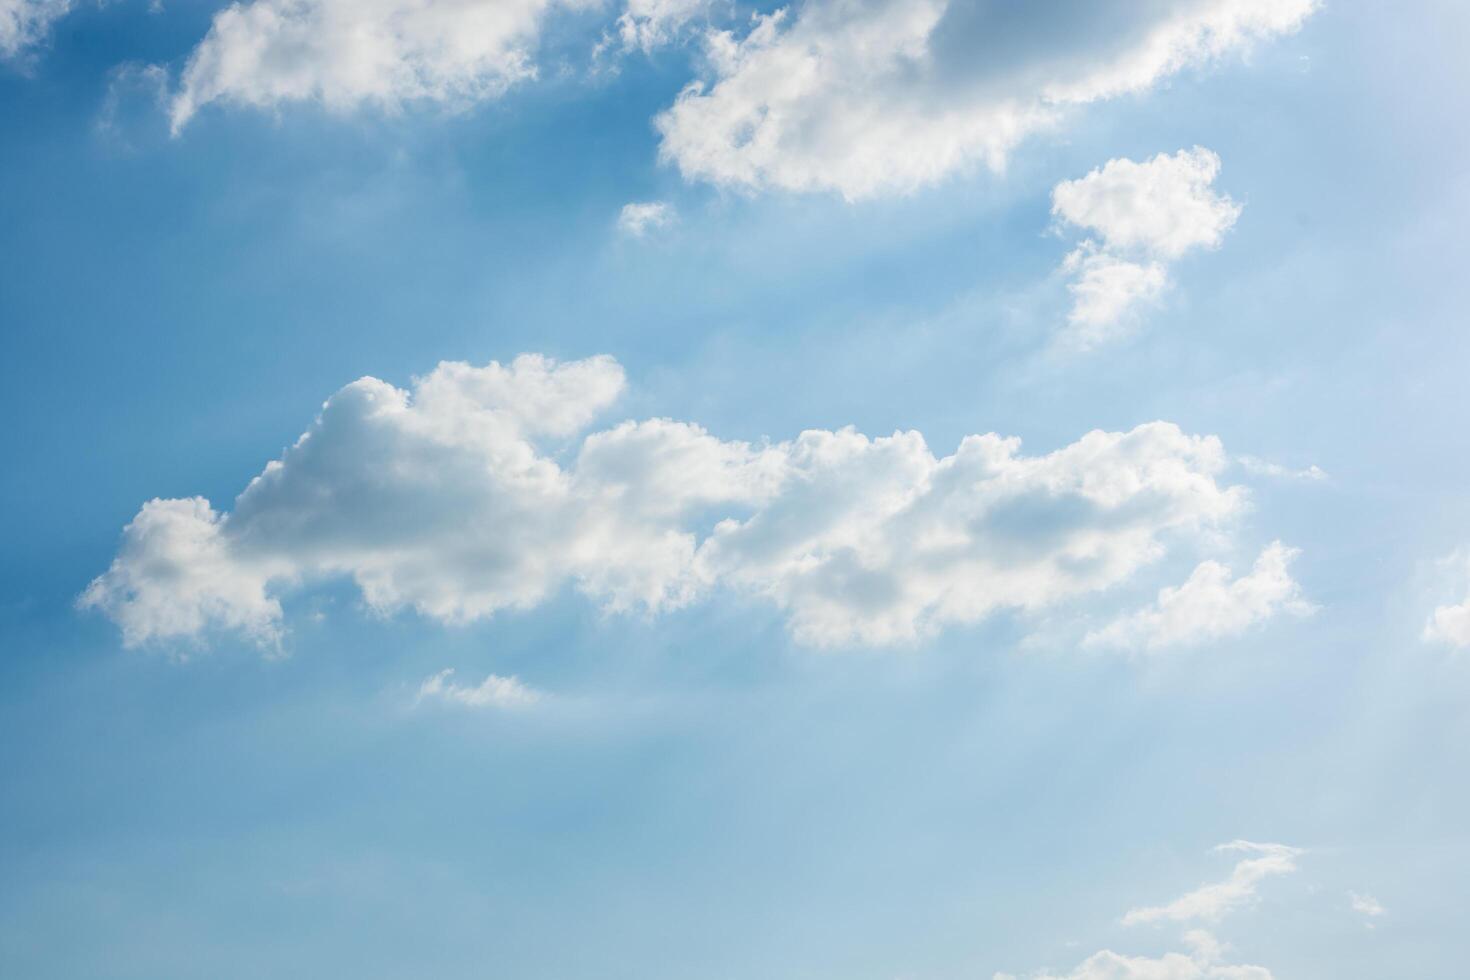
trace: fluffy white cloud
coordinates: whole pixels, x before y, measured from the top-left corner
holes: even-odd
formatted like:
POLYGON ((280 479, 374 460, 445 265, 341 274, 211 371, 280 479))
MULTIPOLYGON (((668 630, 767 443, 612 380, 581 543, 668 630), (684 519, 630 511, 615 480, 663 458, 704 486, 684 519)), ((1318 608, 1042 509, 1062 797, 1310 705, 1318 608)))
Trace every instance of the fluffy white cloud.
POLYGON ((73 5, 72 0, 0 0, 0 58, 10 58, 45 38, 53 22, 69 12, 73 5))
POLYGON ((1170 647, 1191 645, 1237 635, 1283 612, 1306 616, 1315 608, 1301 598, 1299 585, 1289 576, 1288 565, 1299 552, 1277 541, 1268 546, 1256 560, 1250 573, 1232 580, 1230 568, 1215 561, 1202 562, 1181 586, 1162 588, 1154 605, 1118 619, 1085 637, 1085 644, 1149 651, 1170 647))
POLYGON ((1460 648, 1470 646, 1470 596, 1464 602, 1437 607, 1433 612, 1424 630, 1425 641, 1441 643, 1460 648))
POLYGON ((1158 298, 1168 281, 1166 264, 1195 248, 1216 248, 1242 211, 1228 196, 1214 192, 1212 185, 1220 170, 1220 158, 1210 150, 1197 147, 1172 154, 1159 154, 1143 163, 1117 158, 1081 178, 1057 184, 1052 193, 1052 214, 1061 222, 1093 234, 1065 258, 1062 270, 1072 275, 1073 306, 1069 316, 1070 338, 1081 347, 1092 346, 1119 332, 1137 306, 1158 298))
POLYGON ((1118 334, 1132 312, 1142 305, 1156 301, 1164 291, 1168 281, 1167 273, 1162 263, 1132 261, 1099 249, 1090 241, 1067 255, 1062 268, 1074 277, 1067 287, 1073 296, 1073 305, 1068 317, 1069 327, 1067 338, 1072 345, 1084 349, 1096 346, 1118 334))
POLYGON ((338 112, 369 104, 391 109, 414 100, 464 104, 496 96, 537 72, 531 55, 544 18, 557 0, 254 0, 232 4, 216 13, 208 33, 191 54, 170 109, 172 126, 177 133, 203 105, 218 101, 263 108, 294 101, 315 100, 338 112))
POLYGON ((631 202, 623 206, 620 212, 618 222, 620 230, 634 237, 642 237, 649 231, 667 227, 675 221, 677 216, 673 208, 665 202, 631 202))
POLYGON ((1057 121, 1067 109, 1146 89, 1165 77, 1298 28, 1317 6, 1317 0, 1187 0, 1143 4, 1127 0, 1065 0, 1061 4, 1033 5, 987 0, 812 0, 794 13, 785 8, 757 18, 743 38, 724 30, 706 34, 709 77, 691 83, 657 120, 663 158, 677 165, 685 177, 750 188, 836 191, 851 199, 917 188, 981 161, 998 169, 1015 145, 1030 134, 1057 121))
POLYGON ((265 589, 272 576, 289 578, 290 568, 242 562, 223 533, 225 521, 202 497, 182 499, 154 499, 145 504, 124 530, 122 547, 107 573, 92 582, 79 600, 81 607, 104 609, 121 629, 125 645, 133 646, 157 637, 195 636, 209 629, 235 630, 271 644, 279 638, 280 605, 265 589))
POLYGON ((471 686, 457 684, 452 679, 454 669, 446 669, 425 679, 419 689, 416 701, 421 702, 428 699, 474 708, 512 708, 528 706, 541 700, 542 694, 524 685, 515 676, 507 677, 490 674, 480 684, 471 686))
POLYGON ((1229 197, 1215 193, 1212 185, 1220 171, 1220 158, 1208 149, 1196 147, 1170 155, 1161 154, 1141 163, 1126 158, 1114 159, 1079 179, 1061 182, 1052 190, 1052 212, 1058 219, 1098 235, 1106 249, 1117 251, 1136 250, 1165 259, 1176 259, 1193 248, 1218 246, 1242 210, 1229 197))
POLYGON ((1217 921, 1230 912, 1255 902, 1258 883, 1268 877, 1297 871, 1295 859, 1303 853, 1300 849, 1280 844, 1261 844, 1238 840, 1217 846, 1216 852, 1233 852, 1254 855, 1239 861, 1225 880, 1200 887, 1166 905, 1133 909, 1124 914, 1123 922, 1127 925, 1161 922, 1217 921))
POLYGON ((561 364, 528 354, 507 365, 442 364, 407 391, 368 377, 333 394, 308 432, 252 481, 223 516, 199 499, 149 502, 129 527, 113 566, 89 586, 81 601, 114 617, 130 645, 226 628, 269 639, 281 629, 280 595, 294 584, 346 576, 356 582, 369 606, 385 614, 405 607, 448 623, 475 620, 507 608, 531 606, 570 584, 611 610, 658 610, 683 605, 720 586, 779 606, 798 641, 819 645, 908 642, 950 624, 975 622, 1001 609, 1034 610, 1118 584, 1171 549, 1222 529, 1242 508, 1245 491, 1216 481, 1230 461, 1216 438, 1190 436, 1162 421, 1121 433, 1095 431, 1048 455, 1022 456, 1019 441, 991 434, 966 437, 953 454, 936 458, 917 431, 872 438, 850 429, 805 431, 791 441, 758 445, 720 440, 696 425, 663 419, 628 421, 575 439, 624 387, 623 370, 607 356, 561 364))

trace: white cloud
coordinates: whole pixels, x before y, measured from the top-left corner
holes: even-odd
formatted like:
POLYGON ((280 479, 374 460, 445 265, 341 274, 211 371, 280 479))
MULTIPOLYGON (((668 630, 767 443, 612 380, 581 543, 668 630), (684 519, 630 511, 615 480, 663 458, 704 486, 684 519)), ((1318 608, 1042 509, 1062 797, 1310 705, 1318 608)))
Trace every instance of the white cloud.
POLYGON ((624 233, 641 238, 650 230, 655 230, 667 227, 676 220, 677 215, 672 206, 664 202, 631 202, 623 206, 619 215, 618 226, 624 233))
MULTIPOLYGON (((1442 605, 1434 609, 1423 630, 1422 638, 1425 642, 1442 644, 1457 648, 1470 647, 1470 593, 1462 603, 1442 605)), ((1470 573, 1470 561, 1462 554, 1455 554, 1440 564, 1454 568, 1463 568, 1470 573)))
POLYGON ((647 53, 676 41, 690 23, 707 13, 711 5, 711 0, 628 0, 617 22, 618 36, 624 50, 640 50, 647 53))
POLYGON ((1090 347, 1120 332, 1139 305, 1157 300, 1168 283, 1167 264, 1195 248, 1216 248, 1242 211, 1228 196, 1215 193, 1212 186, 1220 170, 1220 158, 1210 150, 1197 147, 1172 154, 1159 154, 1143 163, 1117 158, 1081 178, 1056 184, 1052 193, 1052 214, 1061 222, 1097 236, 1086 240, 1064 260, 1063 270, 1072 275, 1073 307, 1069 314, 1070 338, 1077 346, 1090 347))
POLYGON ((608 356, 560 364, 529 354, 507 365, 442 364, 407 391, 368 377, 333 394, 309 430, 245 488, 226 515, 199 499, 150 502, 127 529, 117 559, 80 600, 117 620, 129 645, 223 629, 269 639, 283 627, 279 598, 295 584, 349 576, 371 608, 386 614, 406 607, 445 622, 464 622, 535 604, 569 584, 612 611, 658 610, 685 605, 717 587, 767 600, 783 611, 798 642, 818 645, 903 643, 1004 610, 1038 610, 1119 584, 1172 549, 1221 532, 1242 509, 1246 491, 1216 481, 1230 461, 1216 438, 1192 436, 1160 421, 1119 434, 1097 431, 1045 456, 1022 456, 1019 441, 991 434, 966 437, 952 455, 936 457, 917 431, 872 438, 849 429, 805 431, 791 441, 758 445, 720 440, 696 425, 664 419, 629 421, 576 438, 623 390, 623 370, 608 356))
POLYGON ((1201 563, 1181 586, 1162 588, 1154 605, 1117 619, 1100 630, 1089 633, 1083 641, 1088 645, 1151 651, 1169 647, 1186 646, 1238 635, 1282 612, 1305 616, 1315 608, 1301 598, 1299 585, 1289 576, 1288 565, 1300 552, 1277 541, 1268 546, 1257 559, 1250 573, 1232 580, 1230 568, 1212 560, 1201 563))
POLYGON ((1225 880, 1201 887, 1163 906, 1137 908, 1127 912, 1123 918, 1124 925, 1162 922, 1217 921, 1230 912, 1255 902, 1258 883, 1268 877, 1297 871, 1296 860, 1303 852, 1299 849, 1279 844, 1260 844, 1238 840, 1216 847, 1217 852, 1236 852, 1256 855, 1239 861, 1225 880))
POLYGON ((490 674, 478 685, 470 686, 457 684, 452 679, 454 669, 446 669, 425 679, 418 691, 416 702, 432 699, 473 708, 512 708, 528 706, 542 700, 542 694, 527 687, 514 676, 506 677, 490 674))
POLYGON ((1192 249, 1217 247, 1242 210, 1227 196, 1216 194, 1211 187, 1220 170, 1220 158, 1208 149, 1196 147, 1170 155, 1161 154, 1141 163, 1126 158, 1114 159, 1079 179, 1059 183, 1052 191, 1052 212, 1059 220, 1097 234, 1108 251, 1136 250, 1164 259, 1176 259, 1192 249))
POLYGON ((728 31, 707 31, 708 77, 690 84, 657 120, 663 158, 676 164, 686 177, 748 188, 838 192, 850 199, 914 189, 980 163, 999 169, 1020 140, 1057 122, 1068 109, 1147 89, 1163 78, 1297 29, 1317 6, 1317 0, 1183 0, 1170 4, 1140 4, 1127 0, 1072 0, 1042 7, 983 0, 816 0, 756 18, 744 37, 728 31))
POLYGON ((1139 307, 1158 300, 1167 285, 1167 273, 1162 264, 1153 261, 1142 263, 1123 259, 1109 252, 1098 250, 1094 243, 1088 242, 1066 256, 1062 270, 1075 275, 1068 287, 1073 296, 1073 306, 1069 313, 1067 340, 1073 346, 1083 349, 1094 347, 1119 334, 1129 315, 1139 307))
POLYGON ((0 58, 10 58, 45 39, 53 23, 70 11, 73 5, 72 0, 0 0, 0 58))
MULTIPOLYGON (((209 629, 237 630, 267 644, 279 640, 280 605, 265 589, 273 571, 271 564, 254 565, 241 562, 224 534, 224 519, 201 497, 182 499, 155 499, 146 503, 124 530, 122 547, 107 573, 92 582, 79 600, 83 608, 101 608, 119 625, 125 645, 134 646, 154 638, 196 636, 209 629)), ((289 577, 290 569, 280 567, 280 577, 289 577)))
POLYGON ((372 105, 392 110, 407 102, 424 101, 461 105, 498 96, 511 86, 537 74, 532 54, 543 21, 556 0, 253 0, 228 6, 215 15, 208 34, 191 53, 169 113, 176 133, 204 106, 216 101, 261 108, 312 99, 337 112, 372 105))

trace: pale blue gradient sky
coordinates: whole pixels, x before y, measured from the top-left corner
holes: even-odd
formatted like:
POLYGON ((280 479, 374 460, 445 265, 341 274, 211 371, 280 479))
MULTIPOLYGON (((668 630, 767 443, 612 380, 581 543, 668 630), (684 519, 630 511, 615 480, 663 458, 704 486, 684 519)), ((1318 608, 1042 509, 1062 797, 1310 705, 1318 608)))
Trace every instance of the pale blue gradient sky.
MULTIPOLYGON (((1241 958, 1284 978, 1453 980, 1465 974, 1464 882, 1470 873, 1470 658, 1419 640, 1432 607, 1459 599, 1434 562, 1470 542, 1469 239, 1468 12, 1458 3, 1328 5, 1297 34, 1084 113, 1020 146, 1003 175, 976 170, 912 194, 850 204, 833 195, 747 194, 687 183, 659 160, 651 119, 691 76, 688 48, 629 58, 615 78, 560 71, 473 110, 329 115, 306 105, 265 113, 209 107, 175 140, 145 84, 114 81, 122 62, 179 64, 207 27, 213 4, 81 6, 24 65, 0 72, 0 740, 0 975, 22 977, 967 978, 1071 966, 1101 947, 1145 954, 1178 947, 1171 931, 1121 927, 1126 909, 1166 901, 1229 870, 1211 846, 1240 837, 1305 847, 1300 869, 1217 929, 1241 958), (290 597, 288 657, 212 636, 184 664, 157 650, 123 650, 113 625, 72 606, 144 499, 202 494, 222 507, 306 427, 326 396, 364 373, 404 386, 442 360, 506 360, 523 351, 618 357, 631 385, 616 417, 694 419, 722 438, 785 439, 806 428, 919 429, 940 454, 974 431, 1019 435, 1032 453, 1159 418, 1220 437, 1229 451, 1330 473, 1317 483, 1238 475, 1254 498, 1231 560, 1239 570, 1276 537, 1303 549, 1293 571, 1318 613, 1148 660, 1078 649, 1008 615, 903 649, 813 651, 792 643, 773 608, 720 596, 659 618, 607 616, 576 594, 466 627, 366 613, 348 585, 318 585, 290 597), (1048 352, 1068 301, 1057 267, 1071 240, 1051 233, 1050 187, 1119 156, 1138 159, 1199 144, 1221 155, 1218 186, 1245 207, 1222 247, 1178 262, 1171 291, 1133 337, 1081 356, 1048 352), (548 696, 531 711, 497 712, 412 704, 421 680, 451 666, 464 681, 511 673, 548 696), (677 207, 678 224, 638 241, 617 232, 622 204, 659 198, 677 207), (1347 891, 1370 892, 1391 911, 1370 930, 1348 906, 1347 891)), ((1171 556, 1087 611, 1138 606, 1193 567, 1171 556)), ((573 63, 597 18, 587 14, 546 43, 573 63)))

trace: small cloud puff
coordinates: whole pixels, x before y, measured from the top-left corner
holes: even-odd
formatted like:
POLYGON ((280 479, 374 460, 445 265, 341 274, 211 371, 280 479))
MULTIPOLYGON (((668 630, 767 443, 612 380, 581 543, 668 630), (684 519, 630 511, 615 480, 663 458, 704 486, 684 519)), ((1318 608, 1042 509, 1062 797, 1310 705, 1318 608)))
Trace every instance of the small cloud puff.
POLYGON ((666 228, 675 222, 677 215, 672 206, 665 202, 630 202, 622 207, 618 220, 618 227, 624 233, 637 238, 642 238, 651 230, 666 228))
POLYGON ((472 708, 513 708, 529 706, 543 699, 543 694, 526 686, 514 676, 505 677, 490 673, 480 684, 471 686, 457 684, 452 681, 454 669, 446 669, 423 680, 414 703, 432 700, 472 708))

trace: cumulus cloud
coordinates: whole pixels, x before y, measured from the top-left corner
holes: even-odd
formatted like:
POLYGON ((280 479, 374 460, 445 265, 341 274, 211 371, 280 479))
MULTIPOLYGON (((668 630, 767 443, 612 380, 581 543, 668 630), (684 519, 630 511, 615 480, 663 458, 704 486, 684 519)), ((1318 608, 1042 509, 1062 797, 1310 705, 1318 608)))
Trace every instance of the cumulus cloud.
POLYGON ((1159 298, 1168 282, 1167 264, 1195 248, 1216 248, 1240 215, 1241 207, 1212 188, 1220 169, 1220 158, 1210 150, 1198 147, 1171 154, 1159 154, 1143 163, 1117 158, 1079 179, 1058 183, 1052 193, 1052 212, 1059 222, 1091 235, 1067 256, 1062 267, 1072 278, 1073 305, 1069 315, 1070 339, 1082 347, 1092 346, 1120 332, 1136 309, 1159 298))
POLYGON ((1215 560, 1202 562, 1181 586, 1162 588, 1154 605, 1120 618, 1084 638, 1086 645, 1152 651, 1170 647, 1187 646, 1238 635, 1282 612, 1305 616, 1315 609, 1301 597, 1299 584, 1290 577, 1288 565, 1300 552, 1277 541, 1268 546, 1256 560, 1250 573, 1233 579, 1231 569, 1215 560))
POLYGON ((717 29, 706 32, 707 76, 690 84, 657 120, 663 158, 677 165, 686 178, 748 188, 838 192, 850 199, 915 189, 982 162, 998 170, 1021 139, 1056 123, 1070 109, 1147 89, 1163 78, 1298 29, 1317 6, 1317 0, 1182 0, 1168 4, 1110 0, 1072 0, 1041 6, 986 0, 816 0, 756 17, 743 36, 717 29))
POLYGON ((73 5, 72 0, 0 0, 0 58, 12 58, 24 50, 44 40, 54 22, 69 12, 73 5))
POLYGON ((1296 860, 1303 852, 1298 848, 1272 843, 1262 844, 1239 840, 1216 847, 1218 853, 1242 853, 1253 855, 1239 861, 1225 880, 1200 887, 1166 905, 1138 908, 1128 911, 1122 919, 1125 925, 1165 922, 1218 921, 1228 913, 1251 904, 1256 900, 1257 887, 1264 878, 1295 872, 1297 868, 1296 860))
POLYGON ((533 54, 543 20, 557 0, 252 0, 227 6, 215 15, 208 33, 190 55, 169 111, 174 132, 180 131, 200 108, 215 101, 267 109, 287 102, 316 101, 337 112, 369 105, 392 109, 415 100, 460 105, 498 96, 513 85, 537 74, 533 54))
POLYGON ((667 227, 675 221, 677 216, 672 206, 664 202, 630 202, 622 207, 619 216, 618 223, 620 230, 629 235, 641 238, 650 231, 667 227))
POLYGON ((541 694, 525 685, 514 676, 506 677, 490 674, 479 685, 461 685, 453 681, 454 669, 446 669, 425 679, 418 690, 416 701, 435 700, 450 704, 473 708, 514 708, 528 706, 541 700, 541 694))
MULTIPOLYGON (((1470 593, 1459 604, 1447 604, 1435 608, 1429 618, 1422 633, 1422 638, 1425 642, 1441 644, 1456 648, 1470 648, 1470 593)), ((1455 554, 1440 564, 1470 572, 1470 560, 1463 554, 1455 554)))
POLYGON ((1117 585, 1169 551, 1226 528, 1245 503, 1245 490, 1216 480, 1230 461, 1219 441, 1158 421, 1124 432, 1093 432, 1047 455, 1024 456, 1018 440, 992 434, 967 436, 952 454, 937 458, 917 431, 872 438, 852 430, 809 430, 785 442, 756 444, 721 440, 695 424, 656 418, 585 432, 624 389, 623 369, 608 356, 564 363, 526 354, 507 365, 445 362, 406 390, 366 377, 334 393, 306 433, 247 486, 226 514, 200 499, 150 501, 126 529, 118 556, 80 600, 114 618, 130 645, 227 629, 270 642, 283 628, 280 598, 298 584, 349 577, 370 608, 384 614, 407 608, 450 624, 482 619, 504 609, 532 607, 563 587, 573 586, 608 610, 652 613, 690 603, 716 587, 774 603, 799 642, 818 645, 903 643, 1004 610, 1036 610, 1117 585))

